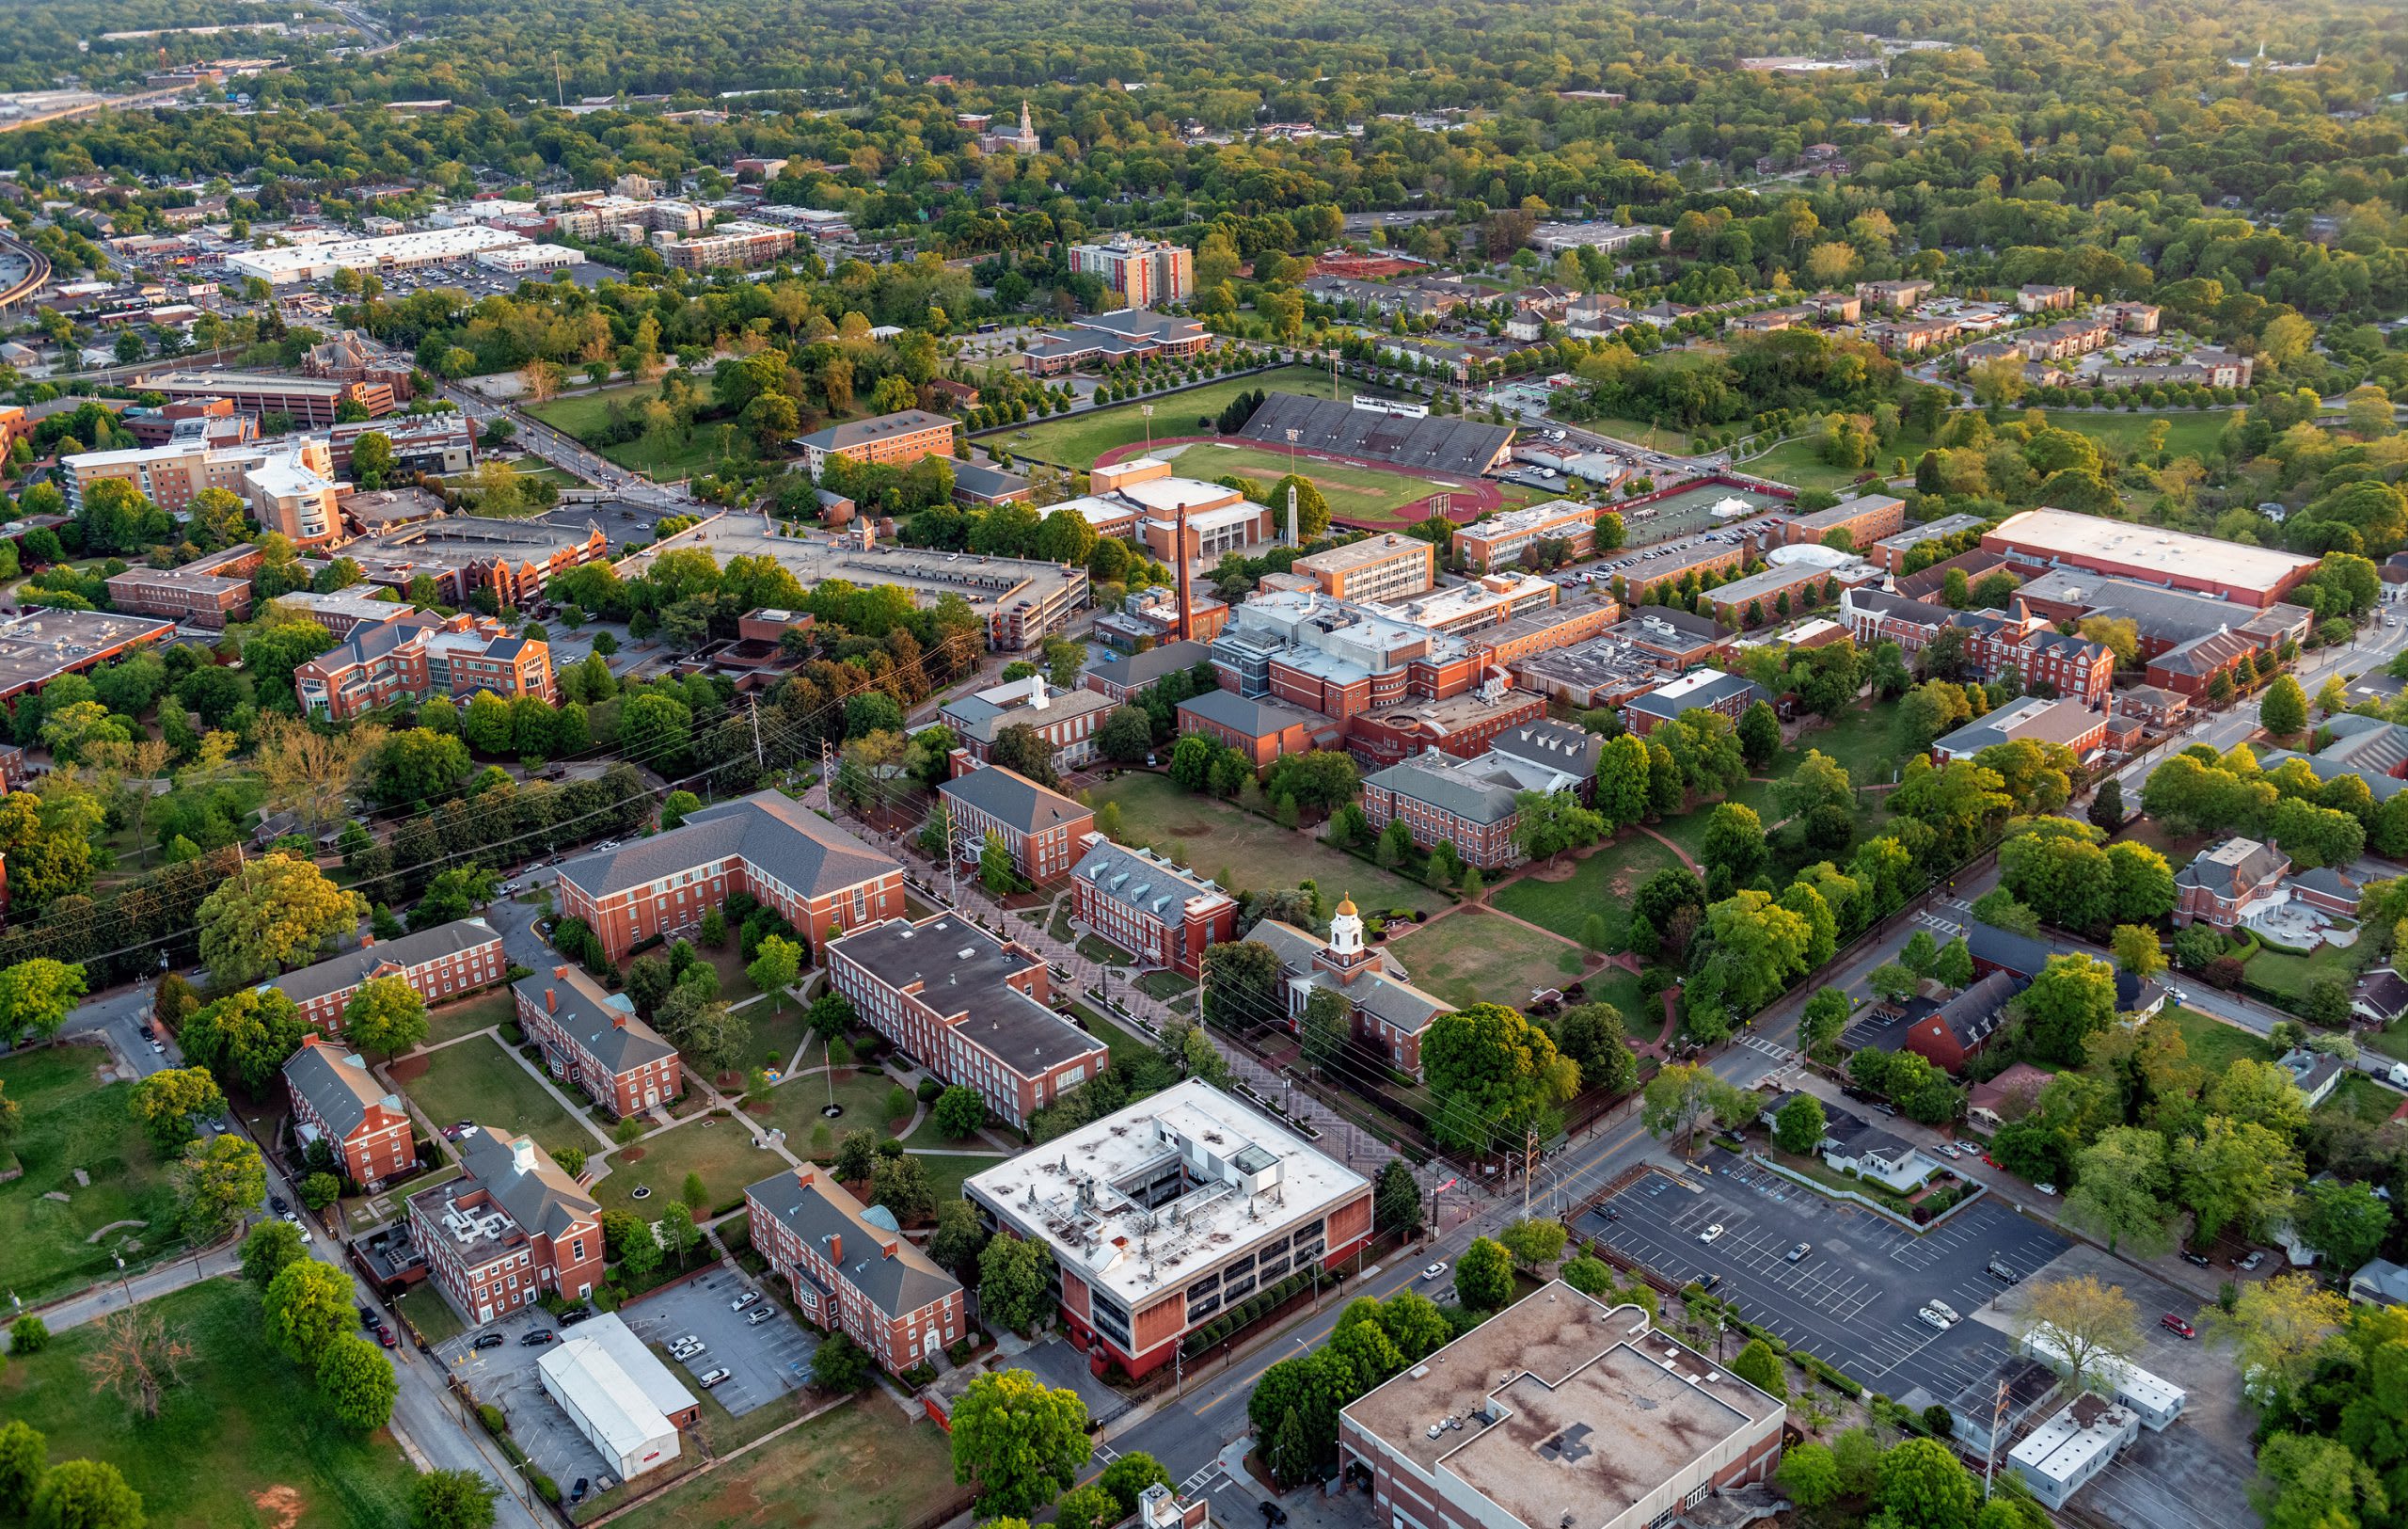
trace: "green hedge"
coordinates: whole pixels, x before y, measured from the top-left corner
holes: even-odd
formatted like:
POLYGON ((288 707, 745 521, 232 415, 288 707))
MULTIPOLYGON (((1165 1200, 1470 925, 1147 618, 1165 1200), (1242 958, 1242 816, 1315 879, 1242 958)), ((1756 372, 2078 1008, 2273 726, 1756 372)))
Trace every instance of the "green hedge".
POLYGON ((1799 1354, 1792 1356, 1800 1367, 1828 1385, 1852 1398, 1861 1397, 1863 1394, 1862 1386, 1813 1354, 1799 1354))

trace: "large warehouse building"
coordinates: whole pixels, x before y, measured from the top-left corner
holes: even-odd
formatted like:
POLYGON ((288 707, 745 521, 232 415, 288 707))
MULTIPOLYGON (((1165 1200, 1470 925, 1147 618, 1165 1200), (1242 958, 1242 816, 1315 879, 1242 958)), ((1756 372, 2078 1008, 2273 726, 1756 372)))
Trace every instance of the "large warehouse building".
POLYGON ((1240 433, 1244 438, 1270 447, 1333 454, 1405 469, 1476 477, 1500 467, 1509 457, 1513 429, 1460 418, 1433 417, 1423 406, 1391 405, 1360 398, 1350 404, 1283 393, 1272 393, 1240 433))
POLYGON ((2313 574, 2319 560, 2274 549, 2246 546, 2204 536, 2043 507, 2012 516, 1983 536, 1982 547, 2025 564, 2078 568, 2177 589, 2197 591, 2258 609, 2273 605, 2313 574))
POLYGON ((989 1225, 1048 1247, 1060 1272, 1060 1302, 1073 1343, 1140 1377, 1168 1362, 1187 1333, 1294 1273, 1334 1265, 1357 1251, 1370 1233, 1371 1191, 1369 1181, 1291 1133, 1281 1123, 1197 1079, 1190 1079, 969 1179, 963 1189, 989 1225))
POLYGON ((539 1362, 541 1388, 556 1402, 622 1479, 630 1479, 675 1460, 681 1452, 679 1428, 699 1419, 700 1404, 615 1313, 604 1313, 565 1339, 539 1362))

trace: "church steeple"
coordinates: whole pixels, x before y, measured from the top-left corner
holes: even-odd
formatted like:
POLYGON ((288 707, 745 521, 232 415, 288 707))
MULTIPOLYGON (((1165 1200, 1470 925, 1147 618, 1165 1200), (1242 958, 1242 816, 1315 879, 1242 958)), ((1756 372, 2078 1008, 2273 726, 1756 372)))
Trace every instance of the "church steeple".
POLYGON ((1034 153, 1039 150, 1038 138, 1034 128, 1028 101, 1024 98, 1022 104, 1018 137, 1018 147, 1021 152, 1034 153))
POLYGON ((1340 901, 1331 921, 1329 936, 1324 948, 1314 955, 1316 966, 1336 976, 1342 986, 1362 972, 1375 968, 1377 959, 1365 943, 1364 922, 1350 895, 1340 901))

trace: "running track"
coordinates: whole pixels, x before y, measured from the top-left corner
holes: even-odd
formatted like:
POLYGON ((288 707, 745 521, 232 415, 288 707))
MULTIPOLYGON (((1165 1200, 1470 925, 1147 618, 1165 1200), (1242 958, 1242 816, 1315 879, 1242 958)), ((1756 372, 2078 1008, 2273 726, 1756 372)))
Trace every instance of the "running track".
MULTIPOLYGON (((1503 492, 1494 484, 1440 473, 1418 471, 1377 461, 1337 454, 1298 452, 1297 462, 1325 461, 1418 480, 1454 485, 1444 491, 1452 496, 1449 515, 1456 524, 1467 524, 1503 506, 1503 492)), ((1107 466, 1168 446, 1194 444, 1225 445, 1275 453, 1274 448, 1236 438, 1192 435, 1156 438, 1149 447, 1142 443, 1109 450, 1097 456, 1097 466, 1107 466)), ((1333 514, 1334 524, 1370 530, 1393 530, 1417 523, 1434 513, 1432 506, 1437 490, 1396 508, 1385 518, 1360 518, 1333 514)))

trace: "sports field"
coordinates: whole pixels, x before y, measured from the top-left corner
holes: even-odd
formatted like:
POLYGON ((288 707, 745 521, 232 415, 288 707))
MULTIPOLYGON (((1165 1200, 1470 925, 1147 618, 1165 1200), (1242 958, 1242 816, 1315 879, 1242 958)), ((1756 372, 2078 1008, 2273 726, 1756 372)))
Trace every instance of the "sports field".
MULTIPOLYGON (((1006 447, 1013 454, 1085 471, 1103 453, 1147 441, 1147 422, 1138 400, 1091 410, 1083 409, 1006 432, 978 438, 978 444, 1006 447)), ((1160 394, 1144 402, 1152 404, 1151 436, 1157 439, 1200 433, 1198 421, 1211 419, 1240 394, 1260 390, 1328 398, 1333 396, 1330 374, 1321 368, 1294 365, 1220 380, 1195 389, 1160 394)), ((1340 378, 1336 397, 1353 397, 1353 383, 1340 378)))
MULTIPOLYGON (((1322 490, 1335 518, 1350 521, 1393 520, 1400 524, 1415 524, 1424 515, 1407 511, 1405 506, 1418 506, 1432 494, 1454 487, 1413 473, 1317 459, 1301 454, 1294 459, 1296 471, 1322 490)), ((1175 449, 1174 467, 1180 475, 1211 482, 1234 473, 1256 481, 1266 490, 1290 471, 1290 458, 1283 451, 1248 445, 1194 444, 1175 449)), ((1284 516, 1284 502, 1271 507, 1284 516)))

